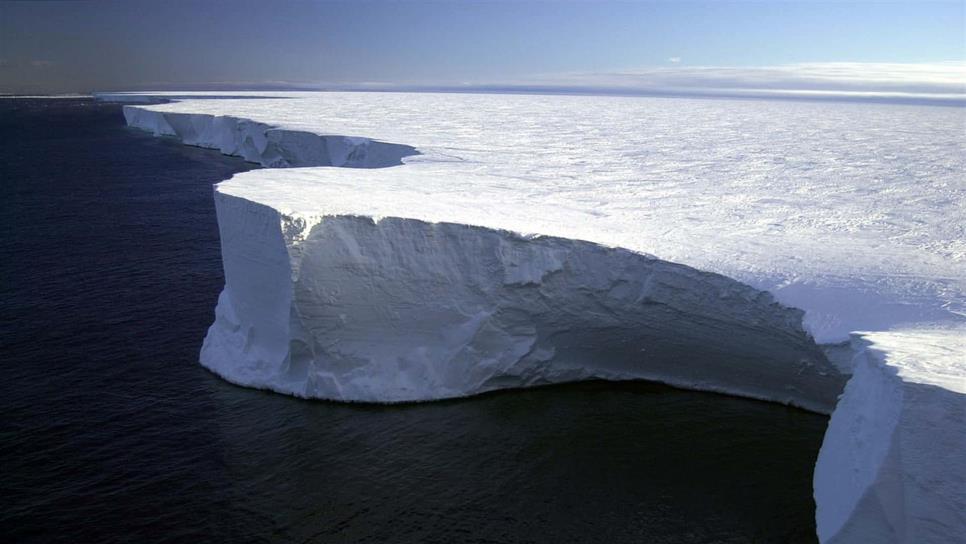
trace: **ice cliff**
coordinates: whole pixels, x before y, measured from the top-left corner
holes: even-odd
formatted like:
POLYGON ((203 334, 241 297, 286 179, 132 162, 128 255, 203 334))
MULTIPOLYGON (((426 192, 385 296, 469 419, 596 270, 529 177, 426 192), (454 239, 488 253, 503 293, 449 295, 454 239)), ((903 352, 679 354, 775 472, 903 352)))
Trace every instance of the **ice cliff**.
POLYGON ((644 378, 695 389, 719 391, 786 403, 828 413, 843 381, 801 327, 801 312, 776 303, 770 295, 727 278, 622 249, 551 237, 524 237, 511 232, 451 223, 433 223, 405 218, 335 215, 312 219, 282 215, 273 208, 219 191, 216 196, 227 282, 201 354, 202 363, 231 381, 307 397, 376 402, 427 400, 469 395, 495 389, 596 378, 615 379, 644 378))
POLYGON ((817 464, 814 479, 818 535, 822 543, 957 543, 966 536, 966 358, 966 329, 924 329, 857 334, 853 340, 855 351, 854 372, 831 419, 817 464))
POLYGON ((405 145, 385 143, 365 138, 318 135, 310 132, 278 129, 265 124, 229 116, 217 116, 201 114, 163 113, 127 105, 122 108, 128 125, 151 131, 155 136, 174 136, 187 145, 216 149, 225 154, 241 157, 248 161, 271 167, 332 166, 362 168, 380 167, 401 164, 401 157, 418 154, 414 148, 405 145))
POLYGON ((727 110, 701 101, 598 99, 306 93, 269 100, 184 100, 176 104, 125 107, 128 124, 270 166, 316 166, 243 173, 215 188, 226 283, 201 354, 202 363, 230 381, 306 397, 385 402, 446 398, 501 388, 593 378, 644 379, 786 403, 825 413, 835 408, 815 471, 818 535, 823 542, 960 542, 966 536, 964 415, 966 254, 961 111, 860 105, 814 111, 808 105, 727 103, 727 110), (627 121, 649 119, 647 131, 627 121), (837 408, 836 399, 854 369, 837 408))

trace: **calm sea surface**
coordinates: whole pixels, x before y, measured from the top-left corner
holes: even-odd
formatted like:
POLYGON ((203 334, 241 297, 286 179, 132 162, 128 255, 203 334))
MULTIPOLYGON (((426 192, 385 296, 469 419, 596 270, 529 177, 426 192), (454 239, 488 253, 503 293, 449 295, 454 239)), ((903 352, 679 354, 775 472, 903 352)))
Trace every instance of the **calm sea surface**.
POLYGON ((642 383, 591 383, 493 394, 465 400, 390 407, 312 402, 231 386, 198 365, 197 355, 223 281, 210 185, 252 167, 240 161, 126 129, 118 106, 77 99, 47 100, 0 99, 0 533, 4 542, 346 542, 611 543, 814 542, 811 472, 828 419, 781 406, 642 383))

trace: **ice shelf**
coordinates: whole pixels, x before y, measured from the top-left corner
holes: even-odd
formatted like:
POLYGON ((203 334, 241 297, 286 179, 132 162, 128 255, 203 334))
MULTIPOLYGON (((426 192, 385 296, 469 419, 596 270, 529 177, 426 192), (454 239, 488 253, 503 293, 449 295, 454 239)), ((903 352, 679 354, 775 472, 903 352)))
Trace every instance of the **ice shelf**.
POLYGON ((128 124, 270 166, 305 166, 242 173, 214 188, 227 282, 201 353, 201 363, 233 382, 308 397, 381 402, 429 400, 504 388, 591 378, 656 380, 683 387, 737 394, 830 413, 848 375, 853 374, 832 417, 814 476, 821 542, 958 542, 964 538, 964 416, 966 261, 966 110, 960 108, 803 102, 595 97, 378 93, 256 93, 216 99, 211 93, 135 94, 174 102, 124 107, 128 124))

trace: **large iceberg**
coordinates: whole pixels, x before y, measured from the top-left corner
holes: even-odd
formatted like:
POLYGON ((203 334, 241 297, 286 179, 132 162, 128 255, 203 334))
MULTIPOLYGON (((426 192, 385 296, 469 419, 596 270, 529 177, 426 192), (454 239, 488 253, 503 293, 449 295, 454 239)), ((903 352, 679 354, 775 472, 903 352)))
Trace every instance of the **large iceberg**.
POLYGON ((966 151, 962 135, 966 112, 963 108, 724 100, 370 93, 266 93, 212 100, 207 94, 181 94, 167 104, 124 106, 128 124, 270 166, 303 166, 243 173, 215 187, 226 283, 200 357, 203 364, 233 382, 309 397, 386 402, 462 396, 493 389, 592 378, 638 378, 786 403, 833 415, 814 477, 821 542, 955 542, 964 537, 964 353, 966 294, 966 151))

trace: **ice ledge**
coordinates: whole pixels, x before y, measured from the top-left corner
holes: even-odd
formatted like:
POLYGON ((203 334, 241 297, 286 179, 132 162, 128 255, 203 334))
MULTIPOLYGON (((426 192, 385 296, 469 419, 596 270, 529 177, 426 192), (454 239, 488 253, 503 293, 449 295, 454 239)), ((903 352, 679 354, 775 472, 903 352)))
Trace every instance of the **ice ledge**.
POLYGON ((874 542, 879 543, 956 543, 966 538, 966 328, 930 328, 855 334, 853 341, 855 370, 830 421, 814 474, 818 537, 822 543, 874 542))
MULTIPOLYGON (((384 282, 415 262, 408 258, 436 244, 436 235, 466 241, 457 231, 469 232, 482 246, 515 247, 526 240, 523 260, 500 261, 491 278, 504 277, 492 285, 509 301, 518 293, 535 293, 566 276, 556 264, 567 260, 592 269, 597 260, 580 257, 612 252, 603 273, 670 266, 672 285, 683 280, 691 299, 730 288, 723 284, 691 290, 709 279, 700 272, 635 253, 588 244, 589 252, 564 250, 564 260, 553 251, 554 244, 587 244, 566 238, 543 238, 546 246, 504 230, 415 219, 337 213, 325 199, 309 214, 294 211, 306 207, 291 195, 265 206, 260 196, 278 196, 273 189, 246 187, 245 196, 227 194, 235 182, 216 189, 223 246, 237 245, 237 251, 224 251, 226 276, 235 275, 239 289, 226 285, 202 354, 203 363, 233 382, 301 395, 376 401, 360 365, 358 346, 372 344, 372 330, 391 333, 378 339, 399 340, 398 324, 411 325, 390 305, 355 304, 360 295, 386 294, 384 282), (305 263, 321 263, 317 255, 332 250, 340 257, 336 276, 356 285, 348 297, 305 263), (423 242, 415 253, 392 254, 395 242, 383 223, 393 232, 422 232, 423 242), (334 355, 335 366, 327 371, 314 364, 318 353, 334 355), (356 318, 383 320, 385 331, 353 323, 356 318), (318 345, 316 339, 347 327, 355 336, 332 337, 318 345), (306 316, 323 318, 306 328, 306 316), (389 260, 371 260, 370 249, 389 260), (331 312, 342 303, 352 312, 331 312), (348 388, 335 375, 348 376, 348 388), (375 242, 371 249, 359 240, 375 242)), ((963 378, 964 329, 868 333, 840 350, 857 368, 832 419, 816 469, 815 488, 821 542, 958 542, 966 532, 963 513, 963 378)), ((768 321, 763 328, 766 347, 784 336, 792 353, 809 356, 771 374, 776 367, 753 368, 765 381, 746 381, 734 390, 677 373, 687 369, 673 363, 676 355, 711 339, 725 339, 729 358, 739 354, 727 340, 737 322, 727 312, 723 319, 676 309, 673 323, 699 323, 706 334, 715 322, 727 324, 715 336, 675 337, 682 331, 659 318, 652 322, 665 326, 657 373, 600 367, 589 370, 562 365, 546 373, 560 352, 539 347, 537 330, 494 312, 473 313, 453 304, 459 325, 442 335, 443 345, 473 349, 442 352, 450 362, 456 354, 484 357, 495 337, 504 349, 481 364, 483 379, 439 388, 440 396, 454 396, 460 387, 473 391, 593 377, 616 379, 641 377, 693 388, 721 391, 797 404, 819 411, 829 410, 828 390, 814 398, 815 386, 823 381, 835 392, 842 379, 823 363, 797 322, 768 321), (786 391, 773 388, 793 367, 803 371, 786 391)), ((295 154, 291 160, 281 140, 267 137, 268 126, 233 118, 204 116, 198 127, 193 121, 135 114, 128 123, 266 165, 337 164, 348 166, 387 166, 405 154, 388 153, 395 160, 353 161, 351 152, 295 154)), ((598 298, 620 293, 626 279, 618 277, 608 288, 577 286, 575 300, 595 300, 586 313, 565 310, 559 317, 578 325, 549 336, 579 349, 586 338, 583 326, 601 315, 598 298)), ((396 358, 395 363, 376 369, 407 379, 397 380, 398 401, 412 396, 413 384, 439 386, 446 380, 425 372, 425 362, 441 354, 416 350, 417 357, 396 358)), ((485 298, 494 294, 458 275, 466 263, 455 261, 440 269, 485 298)), ((742 310, 777 317, 764 311, 772 300, 745 296, 742 310)), ((548 316, 538 297, 522 296, 525 310, 548 316)), ((411 293, 402 300, 424 308, 432 299, 411 293)), ((308 135, 291 140, 328 146, 327 137, 308 135)), ((632 350, 620 351, 621 342, 610 342, 619 349, 615 361, 629 362, 632 350)), ((337 185, 325 190, 351 198, 352 190, 337 185)), ((425 319, 432 317, 413 310, 404 316, 425 319)), ((425 278, 432 287, 439 278, 432 273, 425 278)), ((358 139, 336 144, 350 148, 358 139)), ((625 340, 624 330, 610 338, 625 340)), ((716 379, 724 368, 710 369, 716 379)), ((432 200, 425 202, 432 217, 432 200)))
POLYGON ((272 207, 222 192, 218 187, 215 194, 227 282, 201 355, 201 363, 233 382, 306 397, 369 402, 420 401, 465 396, 496 389, 588 379, 649 379, 692 389, 721 392, 789 404, 829 414, 845 381, 801 327, 802 311, 779 305, 770 295, 722 276, 618 248, 554 237, 528 237, 506 231, 453 223, 433 223, 406 218, 333 215, 312 218, 284 215, 272 207))
POLYGON ((157 111, 138 106, 124 105, 123 110, 127 125, 151 132, 156 136, 173 136, 188 145, 220 150, 223 154, 241 157, 248 161, 268 167, 336 166, 354 168, 375 168, 399 165, 403 157, 419 154, 412 146, 387 143, 365 138, 323 135, 300 131, 278 129, 265 124, 234 117, 157 111))

